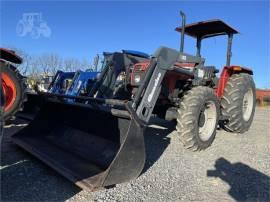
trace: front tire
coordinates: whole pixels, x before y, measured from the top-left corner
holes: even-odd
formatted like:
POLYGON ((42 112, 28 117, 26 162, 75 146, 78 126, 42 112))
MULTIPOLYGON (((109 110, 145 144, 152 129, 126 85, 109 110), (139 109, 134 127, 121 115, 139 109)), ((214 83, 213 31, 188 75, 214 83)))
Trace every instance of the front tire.
POLYGON ((231 76, 226 85, 223 96, 221 102, 222 114, 229 117, 227 122, 223 122, 222 126, 225 130, 229 132, 242 133, 246 132, 250 127, 254 117, 256 100, 255 85, 251 75, 244 73, 236 74, 231 76))
POLYGON ((215 94, 214 90, 208 87, 200 86, 201 87, 196 87, 188 91, 181 101, 180 106, 178 110, 177 124, 176 128, 180 138, 185 148, 195 151, 203 150, 207 148, 211 145, 214 140, 216 134, 216 130, 219 119, 220 109, 218 100, 215 94))

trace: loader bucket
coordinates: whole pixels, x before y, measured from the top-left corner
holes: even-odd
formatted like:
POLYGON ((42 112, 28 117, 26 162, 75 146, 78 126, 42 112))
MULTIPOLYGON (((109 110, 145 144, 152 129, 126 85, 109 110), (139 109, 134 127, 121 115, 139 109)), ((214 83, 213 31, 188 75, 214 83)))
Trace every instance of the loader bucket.
POLYGON ((27 99, 26 100, 23 104, 23 109, 16 114, 17 117, 30 120, 33 120, 35 116, 39 110, 42 105, 42 104, 44 101, 43 97, 40 95, 36 93, 31 93, 27 92, 26 95, 27 99))
POLYGON ((81 188, 93 191, 99 188, 125 182, 138 177, 143 169, 145 160, 145 152, 143 132, 145 127, 129 112, 124 110, 128 116, 121 115, 115 112, 115 109, 103 110, 100 107, 82 104, 75 104, 47 101, 42 107, 32 122, 22 130, 12 136, 13 142, 29 152, 48 165, 73 182, 81 188))

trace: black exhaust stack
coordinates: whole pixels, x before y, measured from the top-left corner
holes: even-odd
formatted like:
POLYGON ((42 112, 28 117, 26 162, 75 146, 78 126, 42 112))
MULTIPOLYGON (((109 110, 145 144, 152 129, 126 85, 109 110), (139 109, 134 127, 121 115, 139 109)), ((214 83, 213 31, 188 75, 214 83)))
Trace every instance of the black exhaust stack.
POLYGON ((184 13, 185 12, 180 11, 180 13, 182 20, 181 36, 180 53, 181 52, 185 51, 184 50, 184 37, 185 31, 186 17, 184 13))

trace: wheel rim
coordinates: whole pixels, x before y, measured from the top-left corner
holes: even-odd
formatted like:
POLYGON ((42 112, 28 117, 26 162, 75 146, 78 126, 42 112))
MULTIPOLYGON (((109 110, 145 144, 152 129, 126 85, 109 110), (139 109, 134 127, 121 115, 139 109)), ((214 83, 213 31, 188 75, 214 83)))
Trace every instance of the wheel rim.
POLYGON ((254 102, 253 97, 253 92, 251 88, 245 93, 245 94, 243 98, 243 106, 242 104, 243 118, 246 122, 247 121, 250 119, 253 109, 254 102))
POLYGON ((209 140, 213 133, 216 127, 217 115, 217 111, 216 104, 212 101, 208 101, 207 103, 206 101, 204 108, 201 112, 199 116, 199 122, 198 120, 199 126, 199 136, 201 139, 201 140, 205 141, 209 140))
POLYGON ((3 73, 2 74, 2 83, 3 87, 4 101, 4 112, 8 111, 13 105, 16 99, 16 95, 17 95, 16 91, 16 87, 14 82, 13 81, 7 74, 3 73))

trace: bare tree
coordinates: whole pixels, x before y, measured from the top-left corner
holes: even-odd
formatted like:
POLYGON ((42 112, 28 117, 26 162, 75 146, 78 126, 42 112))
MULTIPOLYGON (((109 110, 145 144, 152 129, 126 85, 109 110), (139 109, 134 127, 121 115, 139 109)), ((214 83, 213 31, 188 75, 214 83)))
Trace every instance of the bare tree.
POLYGON ((48 64, 49 64, 49 68, 51 73, 54 74, 58 71, 56 70, 60 70, 62 67, 62 60, 63 62, 62 58, 55 54, 51 54, 47 56, 48 64))
POLYGON ((28 76, 33 77, 38 77, 38 76, 41 72, 40 66, 38 60, 36 58, 32 58, 31 62, 29 63, 28 70, 28 76))
POLYGON ((55 74, 57 70, 61 69, 62 67, 62 60, 58 55, 54 54, 44 54, 46 55, 39 56, 36 60, 37 65, 39 69, 41 69, 43 74, 47 75, 51 74, 55 74))
POLYGON ((27 52, 21 49, 13 47, 10 47, 10 49, 15 51, 19 56, 23 58, 23 64, 17 65, 17 67, 23 75, 27 76, 31 78, 38 78, 40 74, 47 75, 54 75, 57 71, 58 70, 69 71, 86 70, 95 71, 95 65, 94 65, 96 61, 94 60, 93 64, 92 65, 91 61, 86 58, 79 60, 75 58, 62 58, 58 55, 53 53, 45 54, 37 56, 33 55, 30 56, 27 52))
POLYGON ((64 71, 75 71, 80 69, 81 68, 81 64, 80 61, 74 58, 67 58, 69 59, 64 59, 63 63, 63 67, 64 71))
POLYGON ((97 71, 100 60, 100 57, 98 53, 94 58, 93 63, 93 71, 97 71))
POLYGON ((87 58, 83 58, 81 62, 81 63, 80 67, 81 65, 80 69, 86 71, 84 70, 88 70, 92 71, 93 69, 93 68, 90 62, 87 58))

